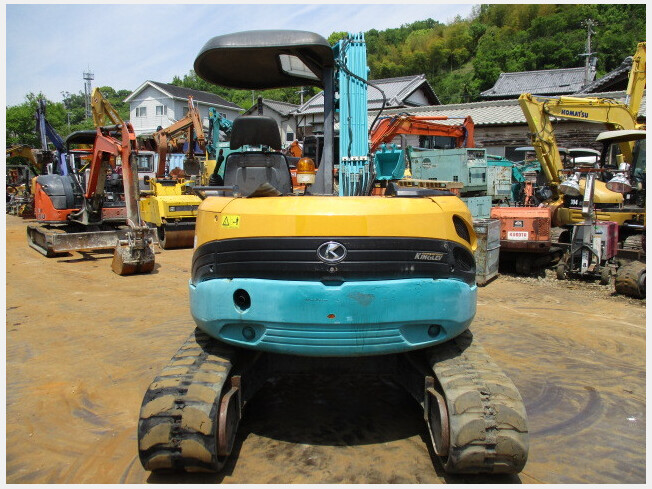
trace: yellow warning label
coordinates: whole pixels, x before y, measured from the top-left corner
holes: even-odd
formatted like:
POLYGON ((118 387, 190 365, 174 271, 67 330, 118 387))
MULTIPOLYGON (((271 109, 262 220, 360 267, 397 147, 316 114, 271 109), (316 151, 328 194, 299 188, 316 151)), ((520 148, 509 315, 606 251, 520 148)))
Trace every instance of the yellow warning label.
POLYGON ((231 228, 239 228, 240 222, 240 216, 236 215, 224 215, 222 216, 221 225, 222 227, 231 228))

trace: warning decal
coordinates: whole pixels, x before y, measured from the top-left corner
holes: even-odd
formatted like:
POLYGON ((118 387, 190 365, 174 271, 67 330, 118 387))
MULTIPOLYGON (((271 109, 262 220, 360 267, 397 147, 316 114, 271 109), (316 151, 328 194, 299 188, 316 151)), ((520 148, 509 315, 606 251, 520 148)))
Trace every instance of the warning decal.
POLYGON ((221 226, 227 228, 239 228, 240 222, 240 216, 236 215, 223 215, 221 221, 221 226))

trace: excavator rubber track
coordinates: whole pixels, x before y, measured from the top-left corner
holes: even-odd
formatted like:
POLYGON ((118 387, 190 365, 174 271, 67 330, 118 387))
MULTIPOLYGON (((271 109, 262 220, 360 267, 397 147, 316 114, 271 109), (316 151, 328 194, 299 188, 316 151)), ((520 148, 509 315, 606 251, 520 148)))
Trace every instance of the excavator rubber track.
POLYGON ((618 268, 615 280, 615 289, 618 294, 620 294, 635 298, 644 299, 646 296, 646 286, 645 282, 646 270, 646 264, 643 262, 637 261, 633 261, 618 268))
MULTIPOLYGON (((263 381, 270 374, 255 376, 257 380, 244 380, 241 374, 253 364, 243 352, 215 340, 196 329, 150 386, 144 396, 138 427, 139 452, 141 463, 146 470, 161 472, 219 472, 231 453, 243 405, 258 387, 250 388, 253 383, 263 381)), ((421 360, 407 362, 417 368, 409 378, 418 379, 416 383, 408 382, 417 389, 411 392, 423 405, 425 418, 431 433, 434 450, 448 473, 519 473, 526 463, 528 448, 528 431, 524 404, 515 386, 473 339, 472 334, 467 331, 454 340, 416 353, 421 360), (416 371, 424 373, 414 377, 416 371)))
MULTIPOLYGON (((234 357, 234 350, 223 344, 213 340, 206 334, 196 329, 149 387, 144 397, 138 425, 139 454, 142 465, 146 470, 164 472, 168 471, 213 472, 221 470, 229 454, 219 455, 220 450, 215 423, 219 421, 220 400, 231 370, 234 357)), ((231 443, 235 433, 229 433, 231 443)))
POLYGON ((481 346, 474 340, 471 332, 467 330, 453 340, 427 350, 427 357, 435 378, 434 388, 429 390, 434 397, 427 402, 425 415, 430 428, 434 447, 448 473, 517 473, 522 470, 527 460, 529 440, 525 407, 521 397, 513 383, 491 359, 481 346))
POLYGON ((47 227, 45 226, 33 224, 27 224, 27 239, 29 246, 48 258, 54 257, 60 254, 52 250, 52 242, 55 235, 66 234, 63 229, 47 227))

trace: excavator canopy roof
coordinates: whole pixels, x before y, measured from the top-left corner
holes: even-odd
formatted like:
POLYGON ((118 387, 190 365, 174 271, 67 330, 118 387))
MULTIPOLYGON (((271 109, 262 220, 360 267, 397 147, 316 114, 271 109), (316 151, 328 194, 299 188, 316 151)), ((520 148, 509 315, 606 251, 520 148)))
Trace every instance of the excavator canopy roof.
POLYGON ((304 31, 284 30, 255 30, 217 36, 209 40, 200 51, 194 62, 194 70, 199 77, 211 83, 232 88, 263 90, 264 89, 297 86, 314 86, 323 87, 323 69, 334 65, 334 54, 327 40, 318 34, 304 31))
POLYGON ((67 136, 65 142, 67 147, 70 148, 71 145, 76 144, 94 144, 96 136, 96 130, 79 130, 81 131, 76 131, 67 136))

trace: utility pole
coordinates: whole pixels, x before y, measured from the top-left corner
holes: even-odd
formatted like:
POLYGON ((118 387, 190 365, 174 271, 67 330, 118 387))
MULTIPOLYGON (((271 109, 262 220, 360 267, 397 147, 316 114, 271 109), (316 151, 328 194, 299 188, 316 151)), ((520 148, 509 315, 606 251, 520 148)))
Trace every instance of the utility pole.
POLYGON ((591 81, 590 76, 591 70, 595 68, 595 64, 597 60, 594 55, 598 53, 592 52, 591 43, 591 36, 596 32, 592 29, 598 25, 598 23, 592 19, 587 19, 582 22, 582 26, 587 27, 587 39, 585 49, 585 53, 579 55, 585 57, 584 86, 585 86, 591 81))
POLYGON ((83 73, 83 78, 85 81, 85 110, 87 119, 92 117, 91 104, 91 93, 92 91, 91 82, 94 78, 94 74, 89 70, 83 73))

